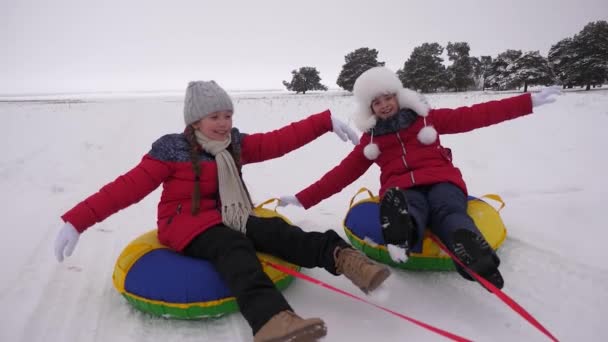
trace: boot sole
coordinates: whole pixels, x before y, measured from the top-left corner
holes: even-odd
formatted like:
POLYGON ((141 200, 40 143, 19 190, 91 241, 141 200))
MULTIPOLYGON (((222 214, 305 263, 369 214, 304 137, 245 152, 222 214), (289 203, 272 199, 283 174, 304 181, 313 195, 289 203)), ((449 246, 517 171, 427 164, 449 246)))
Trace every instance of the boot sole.
POLYGON ((398 188, 390 188, 385 194, 380 206, 380 219, 383 231, 382 233, 386 244, 394 244, 405 248, 408 256, 409 254, 409 250, 412 246, 413 235, 415 228, 408 211, 407 199, 404 193, 398 188), (403 230, 398 235, 398 237, 394 235, 396 230, 403 230), (386 235, 389 230, 393 232, 390 238, 386 235))
POLYGON ((285 336, 267 340, 264 342, 312 342, 316 341, 320 338, 325 337, 327 333, 327 328, 323 323, 319 323, 314 325, 301 328, 301 329, 296 330, 285 336))
MULTIPOLYGON (((483 246, 475 241, 473 234, 475 234, 467 231, 460 234, 459 238, 456 238, 454 242, 460 244, 471 258, 476 261, 475 265, 467 265, 467 267, 471 267, 471 270, 477 273, 477 274, 491 283, 496 287, 500 289, 504 286, 504 281, 498 269, 499 261, 495 255, 492 255, 493 252, 489 246, 483 246), (464 237, 462 234, 468 235, 464 237)), ((474 280, 474 277, 469 274, 470 280, 474 280)), ((492 292, 482 284, 479 284, 483 287, 492 292)), ((463 263, 467 264, 463 259, 463 263)), ((464 269, 463 272, 468 273, 464 269)))
POLYGON ((368 294, 368 293, 373 291, 377 288, 389 277, 391 273, 388 269, 389 268, 384 268, 384 269, 376 274, 366 289, 362 289, 364 293, 368 294))

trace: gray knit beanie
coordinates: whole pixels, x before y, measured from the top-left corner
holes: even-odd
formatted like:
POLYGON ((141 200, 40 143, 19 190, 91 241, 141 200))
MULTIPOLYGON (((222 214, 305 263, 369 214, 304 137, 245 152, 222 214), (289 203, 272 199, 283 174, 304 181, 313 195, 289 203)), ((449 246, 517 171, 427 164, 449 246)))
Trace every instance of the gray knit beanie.
POLYGON ((213 80, 211 81, 197 81, 189 82, 186 92, 184 106, 184 116, 185 124, 188 125, 198 121, 201 119, 214 112, 221 111, 233 111, 233 104, 229 95, 213 80))

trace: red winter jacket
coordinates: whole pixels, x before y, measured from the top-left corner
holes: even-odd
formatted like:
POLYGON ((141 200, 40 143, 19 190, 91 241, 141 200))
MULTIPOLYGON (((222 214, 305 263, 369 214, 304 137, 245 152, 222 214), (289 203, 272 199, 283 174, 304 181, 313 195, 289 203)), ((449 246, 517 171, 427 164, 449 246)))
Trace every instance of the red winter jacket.
MULTIPOLYGON (((370 142, 370 133, 364 133, 358 145, 335 167, 327 173, 318 181, 295 195, 304 207, 308 208, 337 193, 360 177, 375 162, 380 168, 380 196, 389 188, 398 186, 403 189, 421 185, 427 185, 442 182, 449 182, 458 186, 467 194, 467 189, 460 170, 453 165, 450 150, 442 146, 438 135, 435 142, 429 145, 422 144, 417 138, 417 134, 424 126, 424 119, 420 117, 408 127, 393 133, 373 137, 373 143, 377 144, 381 152, 376 160, 368 160, 364 155, 363 150, 370 142)), ((493 101, 455 109, 431 109, 426 118, 427 124, 433 126, 439 134, 448 134, 461 133, 488 126, 525 115, 532 112, 532 103, 529 93, 497 101, 493 101)))
MULTIPOLYGON (((191 213, 191 198, 195 178, 189 153, 190 148, 183 133, 166 135, 157 140, 139 164, 125 174, 108 184, 64 214, 62 218, 65 222, 69 222, 80 232, 115 213, 141 200, 162 184, 163 190, 158 206, 157 219, 159 241, 177 251, 182 251, 193 238, 207 229, 222 222, 221 215, 217 207, 219 200, 217 166, 213 156, 204 152, 200 155, 201 170, 200 183, 201 199, 199 212, 195 217, 191 213)), ((240 133, 235 127, 232 131, 232 149, 240 152, 242 165, 279 157, 308 143, 332 129, 329 109, 269 133, 261 133, 249 135, 240 133)))

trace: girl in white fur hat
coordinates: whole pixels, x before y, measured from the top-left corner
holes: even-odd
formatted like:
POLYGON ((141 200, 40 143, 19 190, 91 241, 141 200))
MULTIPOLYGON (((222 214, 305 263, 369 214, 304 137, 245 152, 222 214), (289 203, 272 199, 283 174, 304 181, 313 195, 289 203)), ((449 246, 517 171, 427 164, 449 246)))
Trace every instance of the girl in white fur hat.
MULTIPOLYGON (((359 144, 335 167, 319 180, 293 196, 280 197, 283 205, 290 204, 301 206, 307 209, 337 193, 363 175, 374 162, 380 167, 380 192, 381 200, 380 213, 384 239, 391 251, 396 246, 404 252, 401 256, 390 254, 398 261, 404 260, 409 251, 420 252, 422 248, 422 239, 426 226, 467 266, 499 288, 503 287, 503 280, 498 269, 499 259, 466 212, 467 202, 467 189, 460 170, 452 163, 451 150, 441 144, 439 134, 461 133, 488 126, 532 113, 532 107, 555 101, 551 96, 559 92, 556 88, 548 88, 535 95, 525 94, 501 100, 488 102, 454 109, 431 109, 423 97, 416 92, 405 88, 394 72, 384 67, 375 67, 363 73, 354 84, 354 96, 358 104, 358 110, 354 116, 354 122, 363 133, 359 144)), ((460 274, 470 280, 474 279, 455 263, 460 274)))

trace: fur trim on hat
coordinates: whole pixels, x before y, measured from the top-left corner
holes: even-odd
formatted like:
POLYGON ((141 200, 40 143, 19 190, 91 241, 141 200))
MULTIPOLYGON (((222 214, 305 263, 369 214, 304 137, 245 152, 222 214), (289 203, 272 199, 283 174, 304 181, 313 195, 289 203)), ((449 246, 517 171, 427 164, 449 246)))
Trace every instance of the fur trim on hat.
POLYGON ((377 117, 371 113, 370 109, 359 104, 358 107, 354 114, 352 115, 352 119, 354 124, 360 131, 364 132, 368 131, 376 125, 377 121, 377 117))
POLYGON ((407 88, 402 88, 397 94, 397 99, 401 109, 404 108, 408 108, 416 112, 419 116, 426 117, 431 109, 425 97, 421 94, 417 92, 407 88))
MULTIPOLYGON (((437 138, 438 132, 431 126, 427 125, 426 118, 431 108, 423 95, 415 91, 403 87, 402 83, 394 72, 387 68, 383 67, 375 67, 366 71, 359 76, 355 82, 353 89, 353 93, 357 103, 357 109, 352 118, 355 126, 364 132, 370 131, 373 140, 373 129, 377 122, 377 117, 373 113, 371 104, 375 98, 382 95, 395 94, 400 109, 409 109, 414 111, 418 115, 424 118, 424 126, 417 135, 418 140, 422 143, 426 145, 432 144, 437 138)), ((371 142, 362 150, 366 158, 370 160, 376 160, 381 152, 378 145, 371 142)))
POLYGON ((358 102, 366 107, 370 107, 372 101, 380 95, 391 94, 395 94, 404 87, 396 74, 389 69, 384 67, 374 67, 362 73, 356 80, 353 87, 353 93, 358 102))
POLYGON ((368 131, 375 126, 377 120, 371 108, 372 101, 379 96, 389 94, 396 94, 400 109, 409 108, 421 116, 427 116, 430 109, 430 107, 424 96, 410 89, 404 88, 396 74, 389 69, 384 67, 374 67, 361 74, 354 84, 353 93, 357 103, 357 109, 353 115, 352 119, 357 128, 364 132, 368 131))

